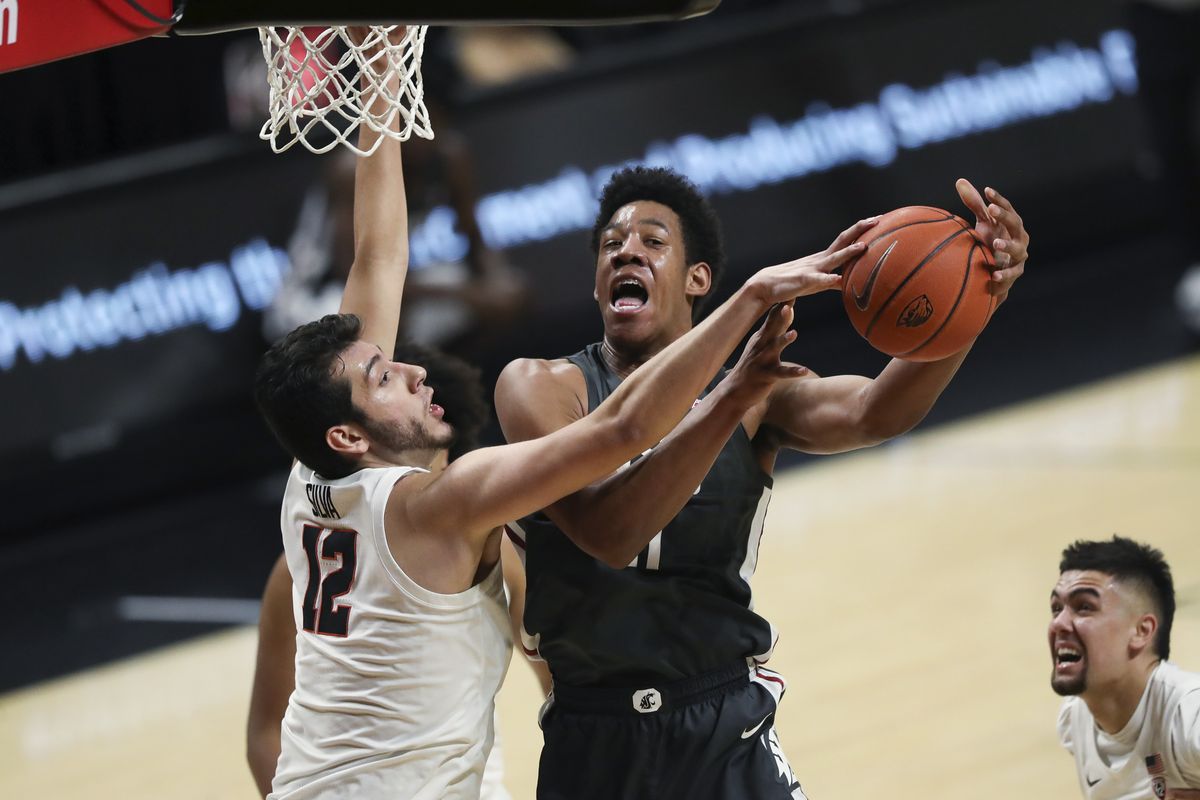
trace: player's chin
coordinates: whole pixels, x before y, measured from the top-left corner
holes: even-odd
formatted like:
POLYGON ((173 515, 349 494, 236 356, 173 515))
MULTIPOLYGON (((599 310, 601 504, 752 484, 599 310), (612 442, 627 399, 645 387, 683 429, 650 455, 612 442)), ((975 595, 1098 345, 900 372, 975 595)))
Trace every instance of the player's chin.
POLYGON ((1082 694, 1086 687, 1086 672, 1082 670, 1075 674, 1064 675, 1059 673, 1056 669, 1051 678, 1051 689, 1060 696, 1073 696, 1082 694))

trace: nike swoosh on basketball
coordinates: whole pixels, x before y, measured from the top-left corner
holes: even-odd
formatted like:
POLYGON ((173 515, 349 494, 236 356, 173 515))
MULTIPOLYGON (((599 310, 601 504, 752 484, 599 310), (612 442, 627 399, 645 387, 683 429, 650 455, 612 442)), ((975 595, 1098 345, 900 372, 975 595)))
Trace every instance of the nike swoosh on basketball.
POLYGON ((856 306, 860 311, 865 311, 869 304, 877 278, 885 262, 898 243, 898 241, 893 241, 880 257, 868 276, 861 295, 857 291, 851 290, 856 306))
POLYGON ((1085 780, 1089 788, 1095 785, 1103 779, 1101 778, 1093 781, 1088 775, 1085 780))
POLYGON ((753 728, 744 730, 741 735, 741 739, 748 739, 756 733, 770 717, 769 715, 766 717, 755 726, 753 728))

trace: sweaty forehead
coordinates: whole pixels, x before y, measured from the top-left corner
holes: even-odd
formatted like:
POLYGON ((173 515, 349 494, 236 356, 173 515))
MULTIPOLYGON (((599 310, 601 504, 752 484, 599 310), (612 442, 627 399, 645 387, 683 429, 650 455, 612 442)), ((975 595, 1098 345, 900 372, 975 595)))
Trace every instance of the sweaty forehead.
POLYGON ((333 370, 335 375, 340 373, 346 375, 351 381, 359 381, 364 380, 368 370, 372 365, 372 361, 382 357, 382 353, 378 346, 360 339, 351 344, 342 351, 339 359, 334 359, 333 370))
POLYGON ((1059 580, 1054 588, 1054 594, 1064 599, 1079 591, 1090 591, 1096 593, 1103 599, 1108 598, 1125 599, 1128 593, 1113 575, 1093 570, 1069 570, 1060 574, 1059 580))
POLYGON ((645 224, 659 225, 671 230, 677 230, 680 225, 678 216, 670 207, 655 201, 642 200, 628 203, 617 210, 610 219, 607 227, 629 228, 636 225, 645 224))

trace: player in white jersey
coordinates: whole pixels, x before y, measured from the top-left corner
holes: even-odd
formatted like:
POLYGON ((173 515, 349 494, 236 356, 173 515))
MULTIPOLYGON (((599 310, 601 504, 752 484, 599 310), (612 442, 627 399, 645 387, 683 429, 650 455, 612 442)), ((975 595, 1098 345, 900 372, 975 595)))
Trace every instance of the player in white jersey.
POLYGON ((1059 740, 1074 757, 1081 790, 1087 800, 1200 800, 1200 674, 1189 673, 1168 662, 1175 599, 1171 573, 1160 551, 1116 535, 1109 541, 1077 541, 1063 551, 1058 582, 1051 594, 1052 619, 1048 634, 1053 663, 1052 688, 1065 698, 1058 719, 1059 740))
MULTIPOLYGON (((263 592, 256 663, 247 722, 247 760, 261 796, 265 798, 270 793, 281 750, 281 726, 290 696, 295 687, 295 669, 297 629, 293 614, 292 581, 286 560, 282 554, 271 571, 263 592)), ((478 435, 487 422, 489 410, 478 371, 456 357, 410 343, 397 346, 396 360, 422 363, 428 372, 427 379, 442 399, 446 419, 455 429, 456 437, 448 452, 440 453, 432 469, 440 469, 452 459, 479 447, 478 435)), ((525 575, 512 545, 503 542, 502 568, 509 607, 510 629, 519 630, 521 609, 524 603, 525 575)), ((510 800, 503 783, 503 758, 497 731, 497 738, 487 761, 482 781, 481 800, 510 800)), ((550 690, 550 678, 543 662, 529 661, 547 695, 550 690)))
MULTIPOLYGON (((355 254, 340 311, 291 332, 264 354, 255 379, 255 400, 280 443, 298 460, 287 482, 281 524, 293 590, 297 630, 296 685, 285 714, 279 764, 270 797, 281 800, 308 798, 477 798, 493 731, 494 698, 509 659, 509 641, 499 569, 500 526, 548 505, 612 472, 659 441, 681 420, 755 321, 767 313, 716 401, 746 407, 762 400, 778 380, 803 374, 801 366, 780 362, 781 349, 793 340, 791 299, 841 286, 834 270, 864 250, 853 242, 875 222, 865 220, 847 229, 825 251, 757 272, 702 324, 661 350, 590 414, 542 438, 470 452, 435 474, 427 468, 453 436, 419 366, 392 361, 408 259, 405 199, 399 144, 389 138, 357 165, 354 208, 355 254)), ((359 145, 369 152, 380 134, 362 125, 359 145)), ((366 92, 382 76, 363 75, 366 92)))

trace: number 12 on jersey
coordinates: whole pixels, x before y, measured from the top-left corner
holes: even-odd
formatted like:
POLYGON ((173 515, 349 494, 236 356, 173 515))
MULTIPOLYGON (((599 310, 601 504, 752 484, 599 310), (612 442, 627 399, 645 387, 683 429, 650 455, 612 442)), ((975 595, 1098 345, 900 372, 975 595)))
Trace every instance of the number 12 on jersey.
POLYGON ((356 531, 343 529, 333 530, 305 524, 302 533, 302 544, 308 563, 309 577, 302 605, 302 627, 306 631, 324 635, 347 636, 351 605, 337 603, 338 599, 349 591, 354 579, 356 564, 356 531), (322 559, 338 561, 340 566, 324 575, 322 569, 322 559))

